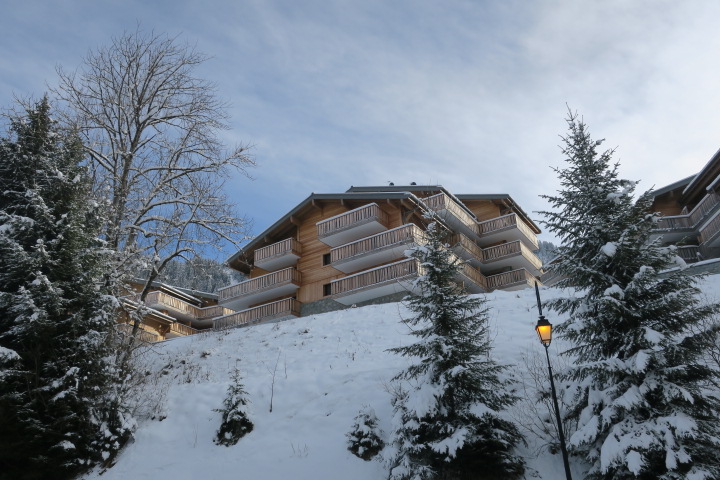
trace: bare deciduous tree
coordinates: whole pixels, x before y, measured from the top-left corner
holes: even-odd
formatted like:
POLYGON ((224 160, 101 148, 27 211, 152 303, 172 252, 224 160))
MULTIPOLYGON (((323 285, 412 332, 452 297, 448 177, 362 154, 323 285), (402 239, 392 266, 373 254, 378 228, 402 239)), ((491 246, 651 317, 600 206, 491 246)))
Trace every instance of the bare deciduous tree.
POLYGON ((66 117, 83 137, 91 161, 98 197, 107 202, 108 218, 105 232, 110 247, 118 252, 116 271, 120 278, 131 276, 142 270, 150 272, 140 298, 143 302, 152 282, 172 259, 187 259, 229 243, 235 245, 247 237, 247 222, 238 216, 223 192, 223 184, 230 175, 240 173, 247 176, 247 169, 255 165, 245 145, 227 150, 220 138, 221 131, 228 129, 226 105, 217 98, 215 85, 196 76, 195 69, 207 59, 192 47, 165 35, 146 34, 139 30, 113 39, 110 45, 90 52, 78 70, 69 73, 58 67, 59 86, 54 92, 67 106, 66 117))

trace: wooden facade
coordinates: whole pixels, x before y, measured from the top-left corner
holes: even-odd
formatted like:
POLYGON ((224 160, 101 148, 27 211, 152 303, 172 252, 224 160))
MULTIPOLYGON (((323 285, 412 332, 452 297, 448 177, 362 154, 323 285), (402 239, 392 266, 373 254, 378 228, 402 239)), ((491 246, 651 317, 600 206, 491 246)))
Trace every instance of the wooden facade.
POLYGON ((139 326, 140 331, 137 336, 141 341, 154 342, 182 336, 192 335, 213 327, 213 322, 215 318, 233 313, 233 310, 218 304, 217 295, 201 292, 191 292, 158 282, 153 283, 141 306, 140 299, 140 291, 145 286, 139 282, 128 285, 131 289, 126 296, 121 297, 122 304, 120 317, 121 331, 128 333, 132 331, 131 318, 130 314, 133 310, 142 309, 142 322, 139 326))
POLYGON ((217 328, 263 321, 252 316, 271 311, 263 306, 291 299, 293 304, 282 304, 282 310, 266 317, 277 319, 279 314, 298 315, 304 307, 319 302, 330 302, 338 307, 373 300, 399 291, 404 278, 418 274, 415 269, 408 269, 404 253, 408 245, 422 241, 422 232, 429 221, 438 221, 453 235, 454 251, 468 263, 458 278, 471 292, 523 288, 539 277, 541 264, 532 251, 537 249, 538 228, 508 195, 453 195, 440 186, 354 187, 342 194, 313 194, 228 260, 228 265, 248 275, 247 281, 220 291, 220 304, 239 312, 214 321, 217 328), (293 274, 293 284, 274 280, 275 271, 267 265, 273 265, 293 274))
POLYGON ((652 211, 663 214, 651 236, 652 240, 658 239, 664 244, 677 246, 678 255, 689 263, 720 257, 720 149, 699 173, 654 191, 652 211))

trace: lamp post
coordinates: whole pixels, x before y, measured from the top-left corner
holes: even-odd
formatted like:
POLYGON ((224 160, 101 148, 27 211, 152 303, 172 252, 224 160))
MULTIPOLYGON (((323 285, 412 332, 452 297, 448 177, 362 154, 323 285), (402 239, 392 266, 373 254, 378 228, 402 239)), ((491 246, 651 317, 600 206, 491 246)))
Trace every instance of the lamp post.
POLYGON ((549 356, 548 348, 551 342, 552 336, 552 326, 548 320, 543 316, 538 285, 535 281, 535 289, 539 314, 539 318, 535 329, 541 342, 545 349, 548 367, 551 390, 558 430, 561 449, 564 465, 566 477, 567 480, 572 480, 562 424, 560 416, 559 407, 549 356))

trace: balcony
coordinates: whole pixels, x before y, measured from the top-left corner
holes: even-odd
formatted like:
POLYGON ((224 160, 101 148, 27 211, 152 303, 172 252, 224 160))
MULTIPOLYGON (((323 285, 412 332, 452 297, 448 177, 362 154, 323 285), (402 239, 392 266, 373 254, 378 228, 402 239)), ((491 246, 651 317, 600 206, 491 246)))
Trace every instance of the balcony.
POLYGON ((292 316, 298 317, 300 313, 300 304, 296 299, 290 298, 285 299, 248 309, 218 318, 213 321, 213 330, 223 330, 227 329, 265 321, 281 319, 292 316))
POLYGON ((664 216, 659 219, 653 232, 652 238, 662 235, 664 243, 675 243, 689 236, 693 236, 700 223, 709 218, 719 210, 720 202, 720 195, 714 191, 704 196, 701 200, 688 214, 673 216, 664 216))
POLYGON ((220 305, 215 305, 207 307, 200 308, 197 318, 199 320, 204 320, 226 315, 234 312, 230 309, 220 305))
POLYGON ((293 266, 282 270, 257 277, 219 290, 220 304, 234 310, 240 310, 247 309, 250 305, 264 302, 292 294, 300 287, 301 277, 300 273, 293 266))
POLYGON ((399 292, 413 290, 413 281, 421 270, 421 268, 415 259, 406 259, 397 262, 379 267, 336 280, 330 283, 330 290, 334 300, 345 305, 350 305, 399 292))
MULTIPOLYGON (((157 342, 163 340, 161 336, 148 330, 140 328, 136 332, 135 339, 140 341, 144 343, 152 343, 157 342)), ((117 324, 117 328, 123 335, 128 336, 132 335, 133 325, 125 323, 117 324)))
POLYGON ((462 234, 455 234, 448 237, 447 241, 450 246, 450 249, 460 258, 474 267, 477 268, 481 267, 483 256, 483 251, 479 246, 468 237, 462 234))
POLYGON ((471 238, 476 238, 478 234, 478 229, 475 217, 468 212, 454 200, 444 193, 440 193, 423 199, 424 204, 431 210, 432 210, 446 223, 456 231, 461 232, 471 238))
POLYGON ((706 224, 702 226, 699 233, 701 244, 706 247, 715 247, 720 246, 720 213, 711 220, 706 224))
POLYGON ((535 275, 539 275, 542 266, 542 262, 526 245, 519 240, 486 248, 482 250, 483 256, 483 262, 488 268, 497 269, 509 267, 513 269, 525 269, 535 275))
POLYGON ((523 268, 486 277, 487 278, 489 287, 492 289, 512 290, 519 290, 534 286, 536 281, 541 285, 539 281, 531 274, 523 268))
POLYGON ((331 265, 336 269, 345 273, 354 272, 404 257, 405 250, 423 242, 423 231, 414 224, 408 224, 397 228, 381 233, 344 245, 332 249, 330 253, 331 257, 331 265))
POLYGON ((486 245, 503 241, 510 242, 520 240, 531 250, 537 250, 539 246, 536 234, 531 229, 517 214, 512 213, 499 217, 478 223, 481 244, 486 245))
POLYGON ((361 207, 321 221, 316 224, 319 240, 329 246, 335 247, 372 235, 382 232, 388 229, 389 220, 387 215, 375 202, 361 207))
MULTIPOLYGON (((209 322, 207 325, 201 325, 202 321, 216 316, 220 316, 233 311, 219 305, 202 308, 182 300, 160 291, 153 291, 148 293, 145 300, 145 304, 149 307, 160 311, 164 311, 173 318, 191 322, 196 326, 209 326, 209 322)), ((136 302, 139 298, 138 294, 132 298, 136 302)))
POLYGON ((698 246, 691 245, 687 246, 677 246, 677 255, 683 259, 687 263, 693 263, 702 260, 703 258, 700 247, 698 246))
POLYGON ((166 334, 166 338, 173 338, 192 335, 199 333, 200 331, 196 329, 178 322, 175 322, 170 325, 170 331, 166 334))
POLYGON ((254 251, 254 265, 265 270, 270 272, 289 267, 296 264, 301 255, 301 245, 295 238, 288 238, 286 239, 259 249, 254 251))
POLYGON ((488 292, 489 288, 486 277, 479 271, 468 264, 464 264, 460 266, 456 279, 462 283, 466 291, 474 294, 488 292))

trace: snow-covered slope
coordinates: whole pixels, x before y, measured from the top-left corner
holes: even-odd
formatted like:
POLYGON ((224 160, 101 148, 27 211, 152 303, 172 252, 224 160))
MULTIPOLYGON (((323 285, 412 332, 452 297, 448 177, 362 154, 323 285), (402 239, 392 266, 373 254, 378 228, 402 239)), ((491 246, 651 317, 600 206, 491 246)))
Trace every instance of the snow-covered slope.
MULTIPOLYGON (((101 475, 97 471, 87 477, 107 480, 124 479, 183 480, 187 479, 280 480, 380 480, 386 478, 385 468, 378 461, 365 462, 348 453, 345 435, 362 405, 372 405, 380 420, 380 427, 387 432, 391 411, 387 382, 407 362, 385 350, 413 341, 401 319, 409 316, 402 304, 388 304, 347 310, 219 333, 209 333, 168 341, 157 347, 150 357, 154 370, 165 372, 156 383, 156 393, 149 401, 159 408, 165 418, 142 422, 132 443, 120 455, 116 465, 101 475), (220 422, 220 414, 213 410, 221 407, 232 371, 237 364, 243 373, 250 400, 255 429, 234 447, 215 446, 213 439, 220 422)), ((542 355, 540 365, 544 368, 544 355, 534 330, 537 317, 534 291, 529 289, 519 292, 497 292, 487 295, 492 317, 494 356, 502 363, 515 365, 511 373, 522 377, 528 372, 522 355, 542 355)), ((538 451, 539 442, 529 435, 529 446, 522 451, 528 463, 527 478, 564 478, 561 457, 538 451)), ((703 289, 712 298, 720 291, 720 274, 704 280, 703 289)), ((561 293, 554 289, 541 289, 543 301, 561 293)), ((556 355, 563 347, 553 342, 550 355, 556 355)), ((576 477, 581 479, 582 465, 572 465, 576 477)), ((564 320, 551 313, 547 317, 554 324, 564 320)))

